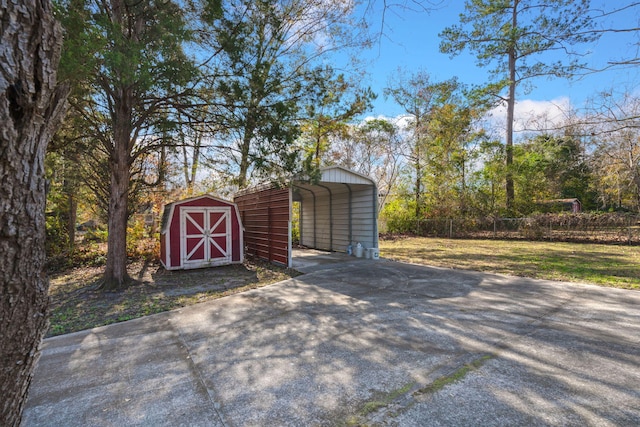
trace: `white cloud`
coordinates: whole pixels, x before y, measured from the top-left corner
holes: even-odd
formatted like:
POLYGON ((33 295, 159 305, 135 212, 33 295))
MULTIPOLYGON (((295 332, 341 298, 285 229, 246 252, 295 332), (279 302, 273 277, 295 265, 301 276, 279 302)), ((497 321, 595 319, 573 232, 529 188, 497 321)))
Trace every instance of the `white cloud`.
MULTIPOLYGON (((541 132, 556 129, 565 123, 571 112, 572 106, 569 98, 565 97, 561 97, 550 101, 541 101, 525 99, 516 103, 514 114, 514 131, 518 133, 541 132)), ((501 105, 489 111, 486 118, 490 125, 497 133, 500 137, 504 138, 506 131, 506 105, 501 105)))
MULTIPOLYGON (((514 129, 517 138, 518 134, 522 135, 553 130, 561 127, 570 115, 573 107, 568 97, 561 97, 550 101, 540 101, 527 99, 516 102, 514 114, 515 118, 514 129)), ((481 125, 489 132, 494 134, 496 138, 504 139, 506 132, 506 104, 494 108, 487 113, 484 121, 481 125)), ((376 119, 388 120, 402 130, 408 129, 411 120, 411 116, 404 114, 392 117, 382 115, 365 117, 364 121, 376 119)))
POLYGON ((385 120, 393 124, 399 128, 399 129, 404 130, 408 128, 412 119, 410 115, 402 114, 394 117, 391 117, 383 115, 379 115, 375 117, 373 116, 368 116, 363 119, 363 122, 374 120, 385 120))

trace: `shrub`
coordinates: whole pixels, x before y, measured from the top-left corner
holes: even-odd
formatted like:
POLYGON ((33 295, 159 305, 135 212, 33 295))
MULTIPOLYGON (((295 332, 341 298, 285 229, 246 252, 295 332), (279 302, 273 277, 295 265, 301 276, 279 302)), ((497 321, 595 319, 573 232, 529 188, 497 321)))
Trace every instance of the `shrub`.
POLYGON ((385 205, 380 215, 381 219, 386 223, 386 232, 400 234, 416 232, 417 223, 415 213, 415 201, 407 201, 400 199, 395 199, 385 205))
POLYGON ((148 234, 143 217, 137 216, 130 221, 127 230, 127 255, 129 258, 150 260, 158 260, 160 257, 160 252, 159 233, 148 234))
POLYGON ((106 243, 108 239, 108 231, 104 228, 94 228, 88 230, 84 236, 84 241, 88 243, 106 243))
POLYGON ((69 236, 66 223, 58 215, 47 215, 45 226, 46 239, 45 241, 46 253, 48 257, 59 255, 66 251, 69 247, 69 236))

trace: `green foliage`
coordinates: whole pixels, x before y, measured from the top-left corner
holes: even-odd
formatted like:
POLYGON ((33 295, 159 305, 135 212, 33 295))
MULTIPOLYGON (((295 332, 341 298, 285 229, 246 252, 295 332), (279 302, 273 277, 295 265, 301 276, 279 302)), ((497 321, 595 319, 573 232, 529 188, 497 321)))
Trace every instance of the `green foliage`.
POLYGON ((87 230, 84 236, 84 241, 91 243, 106 243, 108 238, 108 232, 106 228, 102 227, 98 227, 87 230))
POLYGON ((437 159, 437 156, 431 156, 430 149, 437 137, 436 133, 432 127, 433 118, 445 105, 455 102, 457 97, 460 86, 455 78, 446 81, 438 82, 431 81, 431 77, 424 71, 419 71, 407 77, 400 73, 398 79, 385 89, 385 95, 393 98, 395 102, 403 108, 410 119, 407 142, 406 153, 410 173, 413 177, 413 187, 412 191, 415 202, 415 218, 421 218, 424 213, 425 182, 430 174, 434 172, 433 167, 440 160, 444 166, 447 159, 437 159))
POLYGON ((94 2, 90 0, 61 0, 57 9, 66 31, 60 78, 70 83, 73 88, 71 97, 72 117, 80 125, 72 127, 66 136, 73 141, 79 141, 83 151, 74 157, 86 174, 85 183, 90 186, 103 210, 109 215, 109 260, 105 283, 107 287, 116 287, 128 281, 128 277, 111 277, 115 274, 126 276, 126 223, 128 215, 139 209, 134 203, 142 189, 162 182, 168 139, 163 137, 171 122, 169 117, 175 110, 189 107, 197 94, 196 87, 201 75, 194 59, 184 52, 187 45, 194 42, 194 24, 186 20, 187 15, 204 6, 210 19, 219 11, 219 1, 186 3, 173 1, 156 2, 116 0, 109 2, 94 2))
POLYGON ((556 137, 549 135, 540 135, 514 147, 514 164, 513 175, 516 183, 517 209, 522 215, 526 215, 540 208, 541 203, 551 200, 569 198, 578 198, 586 209, 595 207, 596 200, 591 184, 592 178, 590 168, 585 159, 584 150, 581 146, 580 141, 571 137, 556 137))
POLYGON ((340 74, 336 75, 334 70, 330 67, 317 67, 313 72, 313 79, 307 87, 309 93, 308 102, 305 108, 305 118, 302 124, 302 132, 299 142, 302 146, 304 151, 303 169, 307 175, 313 176, 322 165, 327 163, 326 155, 330 148, 332 137, 347 137, 349 129, 349 122, 372 107, 371 103, 377 96, 369 89, 358 89, 355 84, 346 80, 344 75, 340 74))
POLYGON ((129 222, 127 230, 127 257, 134 259, 143 259, 151 261, 156 261, 160 259, 160 249, 159 245, 160 237, 158 232, 151 236, 145 223, 142 215, 135 215, 129 222))
POLYGON ((217 76, 211 79, 212 91, 220 97, 222 127, 225 131, 218 135, 224 159, 219 163, 227 165, 225 171, 235 174, 238 187, 245 187, 251 179, 266 180, 300 172, 303 147, 313 145, 297 141, 302 132, 301 125, 304 121, 306 134, 316 125, 313 141, 319 155, 326 151, 327 143, 324 132, 333 133, 351 115, 361 111, 368 95, 366 91, 354 92, 347 78, 336 75, 331 67, 324 66, 325 49, 314 44, 319 36, 331 44, 331 52, 359 43, 352 38, 359 26, 351 21, 351 5, 343 2, 314 2, 296 1, 284 2, 237 0, 225 3, 224 14, 212 29, 209 44, 219 53, 215 58, 213 67, 217 76), (348 102, 346 94, 355 94, 348 102))
POLYGON ((598 196, 598 208, 622 211, 628 210, 640 212, 640 131, 640 97, 631 89, 619 94, 612 90, 598 94, 597 101, 592 101, 598 105, 591 108, 588 121, 592 123, 587 129, 585 133, 591 136, 588 140, 591 151, 592 182, 598 196))
POLYGON ((386 232, 394 234, 416 233, 418 224, 417 218, 415 215, 415 200, 410 200, 399 198, 397 198, 386 204, 380 214, 380 220, 386 225, 386 232))
POLYGON ((447 103, 435 109, 429 124, 428 133, 430 137, 426 145, 425 184, 427 189, 426 208, 430 216, 441 217, 466 216, 471 210, 470 199, 469 176, 473 163, 478 156, 477 147, 484 137, 483 132, 473 130, 473 122, 477 117, 477 111, 468 106, 451 103, 447 103))
POLYGON ((46 252, 48 257, 59 255, 65 252, 69 247, 69 237, 67 227, 67 223, 58 215, 53 214, 46 217, 46 252))
MULTIPOLYGON (((460 130, 470 129, 466 110, 451 104, 434 109, 428 128, 430 138, 424 144, 425 150, 422 164, 424 192, 420 197, 422 205, 420 218, 438 220, 453 218, 459 221, 466 217, 509 216, 500 200, 504 200, 505 188, 503 184, 507 169, 504 160, 505 153, 504 146, 496 141, 485 140, 483 134, 465 133, 460 130)), ((593 188, 594 175, 581 140, 568 136, 539 135, 514 146, 514 162, 510 170, 515 183, 516 197, 515 209, 511 215, 526 216, 539 211, 548 211, 548 201, 557 199, 578 198, 586 211, 596 206, 596 193, 593 188)), ((417 232, 416 214, 409 215, 408 207, 415 208, 416 197, 409 189, 413 184, 413 171, 409 170, 395 186, 396 199, 381 213, 381 223, 386 223, 390 232, 417 232)))
POLYGON ((465 11, 460 17, 460 24, 448 27, 440 33, 441 40, 440 51, 455 56, 466 50, 476 55, 477 65, 481 67, 494 66, 490 73, 494 76, 493 83, 502 82, 502 88, 509 83, 508 63, 507 58, 512 51, 517 61, 516 67, 518 82, 542 76, 571 76, 580 65, 575 59, 565 63, 567 52, 571 53, 570 46, 592 42, 598 38, 597 33, 590 31, 596 26, 590 15, 589 0, 553 0, 545 2, 543 7, 533 0, 466 0, 465 11), (541 54, 546 54, 551 60, 541 61, 541 54), (556 50, 561 50, 561 54, 555 55, 556 50))
MULTIPOLYGON (((411 196, 415 210, 413 218, 464 216, 472 213, 473 207, 471 182, 473 165, 480 153, 479 148, 485 138, 484 132, 476 130, 476 123, 484 111, 475 101, 465 97, 464 87, 454 79, 441 82, 433 82, 425 72, 418 72, 407 78, 403 76, 384 92, 404 108, 411 120, 405 135, 405 156, 407 160, 405 171, 405 182, 409 184, 411 196)), ((406 223, 408 219, 403 217, 399 222, 406 223)), ((406 192, 402 197, 410 197, 406 192)))
POLYGON ((294 202, 292 205, 291 231, 291 240, 293 244, 300 244, 300 203, 294 202))
POLYGON ((73 166, 62 156, 57 153, 51 153, 45 159, 45 173, 48 183, 46 215, 46 250, 47 256, 55 256, 73 249, 74 245, 77 201, 77 193, 78 189, 76 172, 73 166))
MULTIPOLYGON (((225 126, 228 130, 228 143, 233 149, 231 159, 239 169, 237 173, 239 187, 245 186, 252 170, 268 177, 280 167, 285 170, 293 170, 298 156, 291 148, 300 131, 295 119, 298 115, 299 107, 297 100, 304 80, 299 72, 289 76, 287 46, 287 25, 285 11, 280 10, 267 1, 248 2, 240 1, 228 9, 213 30, 214 43, 219 44, 222 54, 219 59, 221 77, 214 80, 214 92, 221 95, 225 113, 225 126)), ((296 46, 291 46, 295 53, 296 46)))
MULTIPOLYGON (((64 271, 75 268, 92 267, 101 267, 105 265, 106 259, 106 255, 104 251, 104 244, 94 242, 85 239, 82 244, 78 245, 72 252, 64 252, 49 256, 47 262, 47 269, 50 274, 64 271)), ((106 231, 105 238, 106 240, 106 231)))

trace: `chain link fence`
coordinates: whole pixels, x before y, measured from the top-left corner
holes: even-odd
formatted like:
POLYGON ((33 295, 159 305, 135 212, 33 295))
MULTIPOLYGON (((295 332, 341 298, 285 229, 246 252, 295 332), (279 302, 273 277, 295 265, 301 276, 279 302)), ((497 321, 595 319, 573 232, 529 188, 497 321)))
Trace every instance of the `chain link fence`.
POLYGON ((640 215, 618 214, 542 214, 524 218, 496 218, 492 217, 476 218, 425 219, 416 221, 414 233, 421 236, 459 238, 515 239, 581 242, 606 243, 640 245, 640 215))

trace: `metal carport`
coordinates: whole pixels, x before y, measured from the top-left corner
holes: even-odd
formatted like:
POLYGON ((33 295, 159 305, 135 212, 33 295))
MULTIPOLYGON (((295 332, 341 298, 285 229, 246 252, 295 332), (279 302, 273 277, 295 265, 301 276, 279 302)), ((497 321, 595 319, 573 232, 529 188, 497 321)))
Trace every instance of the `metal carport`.
POLYGON ((366 248, 378 248, 377 211, 377 191, 375 183, 367 177, 338 166, 332 166, 321 170, 321 177, 317 183, 307 182, 300 180, 292 182, 292 200, 300 202, 300 241, 303 246, 321 250, 346 252, 349 245, 355 246, 359 242, 366 248))
POLYGON ((378 248, 377 209, 377 190, 375 182, 365 176, 339 166, 331 166, 320 170, 319 180, 304 178, 293 179, 288 189, 266 188, 262 186, 255 190, 248 189, 237 194, 234 201, 238 206, 245 229, 245 248, 246 254, 291 267, 291 207, 293 201, 300 202, 300 244, 310 248, 328 251, 346 252, 349 245, 356 246, 358 242, 365 248, 378 248), (269 201, 278 199, 277 214, 269 201), (284 191, 288 191, 289 197, 280 196, 284 191), (289 227, 283 227, 283 219, 288 223, 289 227), (288 199, 286 210, 283 203, 288 199), (272 254, 282 254, 276 258, 272 254))

